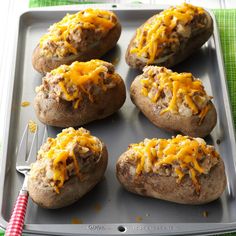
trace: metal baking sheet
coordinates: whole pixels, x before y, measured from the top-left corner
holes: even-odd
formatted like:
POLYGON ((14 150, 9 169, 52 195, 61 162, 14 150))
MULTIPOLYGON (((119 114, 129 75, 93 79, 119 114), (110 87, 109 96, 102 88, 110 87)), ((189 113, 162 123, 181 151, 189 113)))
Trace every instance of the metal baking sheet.
MULTIPOLYGON (((140 141, 147 137, 169 138, 175 133, 168 133, 152 125, 138 110, 132 103, 129 97, 129 88, 132 81, 139 71, 131 69, 125 63, 124 56, 128 43, 138 26, 151 16, 157 13, 163 7, 145 9, 145 5, 140 9, 124 8, 116 5, 115 11, 119 17, 123 28, 119 44, 102 59, 116 63, 116 69, 125 81, 127 89, 127 100, 119 112, 107 118, 84 126, 106 143, 109 153, 109 162, 105 177, 93 190, 75 204, 59 210, 48 210, 40 208, 30 200, 28 206, 25 221, 25 234, 52 235, 108 235, 133 234, 184 235, 207 234, 236 230, 236 179, 235 162, 236 158, 235 137, 222 59, 218 31, 214 22, 214 34, 206 44, 193 55, 173 70, 191 72, 197 77, 201 78, 208 93, 214 96, 213 101, 216 107, 218 115, 217 125, 210 135, 205 139, 209 143, 215 145, 224 160, 228 183, 225 191, 221 198, 209 204, 198 206, 181 205, 160 200, 142 197, 125 191, 119 184, 115 175, 115 163, 120 154, 127 149, 128 144, 140 141), (81 221, 81 224, 72 224, 73 221, 81 221), (208 217, 204 217, 204 211, 208 212, 208 217)), ((5 139, 0 180, 0 204, 1 210, 0 221, 1 227, 6 228, 13 206, 24 178, 15 171, 15 163, 17 148, 24 129, 29 120, 34 120, 39 125, 40 137, 42 134, 43 126, 37 119, 34 113, 32 103, 35 95, 34 88, 40 84, 41 76, 32 68, 31 57, 33 50, 41 35, 45 33, 48 26, 62 18, 69 11, 61 10, 53 11, 43 10, 27 11, 20 16, 17 43, 17 49, 12 68, 11 87, 9 94, 8 118, 5 127, 5 139), (27 107, 20 107, 21 101, 30 101, 31 105, 27 107)), ((54 137, 61 129, 49 127, 49 135, 54 137)))

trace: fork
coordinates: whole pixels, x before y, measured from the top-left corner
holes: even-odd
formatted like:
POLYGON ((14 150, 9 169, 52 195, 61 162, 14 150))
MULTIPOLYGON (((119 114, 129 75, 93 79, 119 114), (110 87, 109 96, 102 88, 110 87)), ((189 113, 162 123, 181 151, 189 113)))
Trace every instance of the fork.
MULTIPOLYGON (((28 138, 30 130, 29 129, 29 125, 27 125, 24 131, 19 147, 17 155, 16 170, 20 173, 24 175, 24 180, 23 184, 16 201, 12 214, 5 233, 5 236, 21 236, 24 224, 24 220, 27 206, 28 202, 28 192, 27 187, 28 177, 28 173, 30 170, 30 164, 37 159, 36 158, 36 157, 38 149, 38 130, 33 134, 33 138, 28 156, 27 154, 28 138)), ((47 129, 45 126, 42 143, 46 140, 47 136, 47 129)))

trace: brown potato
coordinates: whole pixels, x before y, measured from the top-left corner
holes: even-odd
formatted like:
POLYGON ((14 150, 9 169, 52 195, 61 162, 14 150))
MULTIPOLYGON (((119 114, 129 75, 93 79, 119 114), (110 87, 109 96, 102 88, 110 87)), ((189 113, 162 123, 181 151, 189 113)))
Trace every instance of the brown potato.
MULTIPOLYGON (((70 27, 67 29, 70 38, 74 38, 73 46, 75 51, 66 53, 65 55, 64 50, 62 55, 56 55, 59 54, 55 50, 55 43, 49 40, 48 43, 52 48, 48 55, 44 53, 46 49, 44 50, 40 43, 36 47, 33 53, 32 62, 34 69, 43 74, 52 70, 56 68, 61 65, 66 64, 68 65, 75 61, 88 61, 92 59, 96 59, 101 57, 107 52, 114 47, 119 39, 121 32, 121 26, 117 17, 113 12, 99 10, 93 9, 94 13, 92 13, 97 15, 102 14, 110 14, 111 21, 114 21, 114 25, 108 31, 101 35, 99 29, 100 24, 95 24, 90 30, 83 26, 79 29, 81 21, 76 22, 75 27, 73 25, 74 31, 68 31, 72 28, 70 27)), ((91 9, 87 9, 76 14, 91 11, 91 9)), ((94 23, 87 20, 83 20, 82 22, 89 23, 94 23)), ((67 48, 64 46, 58 45, 57 48, 67 48)), ((65 43, 70 43, 71 39, 67 39, 65 43)), ((67 16, 61 21, 55 24, 58 24, 64 20, 67 16)), ((60 43, 64 43, 61 39, 60 43)))
MULTIPOLYGON (((104 175, 107 165, 108 159, 108 155, 106 147, 101 141, 95 137, 92 137, 100 143, 101 149, 99 155, 95 158, 91 148, 86 156, 82 156, 83 153, 81 151, 82 146, 79 145, 80 149, 79 151, 75 144, 72 144, 74 149, 75 157, 79 164, 79 176, 72 174, 64 183, 61 187, 56 190, 52 183, 55 181, 53 180, 48 181, 48 176, 51 176, 53 170, 50 169, 52 164, 48 161, 43 162, 45 159, 40 152, 40 151, 48 149, 49 141, 42 146, 38 154, 37 161, 33 165, 29 174, 28 184, 28 188, 29 194, 33 201, 40 206, 44 208, 55 209, 64 207, 69 205, 77 201, 94 187, 97 183, 101 181, 104 175)), ((62 131, 67 132, 73 133, 71 131, 72 127, 68 129, 62 131)), ((71 171, 68 163, 67 165, 67 171, 71 171)), ((84 132, 89 132, 84 129, 80 129, 84 132)))
POLYGON ((141 195, 169 201, 184 204, 204 204, 212 201, 220 197, 224 190, 226 185, 226 179, 223 160, 218 156, 218 160, 213 162, 214 158, 212 157, 213 151, 209 157, 205 156, 202 161, 197 160, 201 167, 209 165, 208 168, 207 173, 200 173, 195 170, 197 180, 199 187, 199 191, 195 191, 197 190, 189 172, 187 170, 186 172, 180 181, 179 181, 174 168, 178 167, 182 171, 184 170, 180 168, 180 163, 176 157, 172 163, 163 163, 156 171, 152 170, 146 173, 144 169, 140 174, 136 174, 137 168, 137 154, 132 146, 128 151, 124 152, 117 161, 116 170, 116 174, 119 181, 124 188, 131 192, 141 195))
POLYGON ((126 61, 129 66, 133 68, 143 69, 144 66, 149 65, 155 65, 164 66, 169 68, 183 61, 199 48, 209 39, 213 32, 213 21, 209 13, 201 8, 196 7, 186 3, 185 3, 180 6, 168 9, 152 17, 137 29, 136 33, 129 44, 126 54, 126 61), (137 39, 137 31, 141 31, 145 38, 142 42, 141 48, 136 51, 131 51, 136 49, 136 45, 142 41, 137 39), (187 13, 183 13, 188 9, 192 9, 188 12, 195 12, 187 16, 187 13), (157 37, 154 42, 150 44, 151 39, 154 35, 157 37), (150 56, 150 52, 156 49, 152 58, 150 56), (151 27, 146 27, 151 23, 155 29, 151 27), (150 31, 150 39, 146 38, 150 31), (173 18, 170 24, 170 18, 173 18), (186 20, 188 16, 190 20, 186 20), (142 52, 141 52, 144 48, 147 48, 142 52), (163 31, 158 30, 163 28, 163 31), (186 19, 184 15, 184 14, 186 14, 186 19))
MULTIPOLYGON (((169 106, 171 102, 173 91, 168 90, 164 88, 161 92, 161 95, 158 101, 154 102, 147 96, 144 96, 142 90, 144 86, 142 85, 141 81, 144 79, 148 79, 148 71, 153 71, 153 76, 163 75, 161 74, 169 73, 170 79, 172 75, 182 75, 173 72, 163 67, 151 66, 147 66, 144 70, 144 74, 137 76, 131 85, 130 92, 131 100, 142 112, 152 123, 158 127, 163 128, 169 131, 176 131, 194 137, 204 137, 210 134, 210 133, 215 126, 217 119, 217 115, 216 110, 213 104, 210 100, 211 98, 205 93, 204 89, 205 88, 201 89, 202 97, 205 101, 204 102, 204 107, 199 106, 196 101, 193 101, 196 106, 198 107, 198 111, 194 113, 188 106, 182 104, 185 104, 185 100, 181 101, 180 105, 178 105, 178 112, 174 112, 170 111, 163 112, 164 109, 169 106), (209 107, 204 117, 201 117, 201 112, 207 107, 209 107), (170 95, 169 99, 166 97, 170 95)), ((200 81, 196 80, 193 76, 193 81, 200 81)), ((179 91, 182 90, 180 86, 179 91)), ((184 74, 189 74, 187 73, 181 73, 184 74)), ((191 79, 191 75, 189 78, 191 79)), ((181 97, 181 91, 180 94, 181 97)))
MULTIPOLYGON (((51 83, 51 78, 49 78, 53 72, 45 77, 43 84, 38 91, 34 101, 34 108, 37 116, 40 121, 48 125, 60 127, 80 126, 95 120, 102 119, 116 112, 123 104, 126 98, 126 92, 124 82, 120 76, 114 72, 114 66, 111 64, 103 61, 94 60, 85 63, 92 63, 96 61, 109 70, 110 70, 111 74, 104 73, 104 78, 101 77, 101 83, 106 83, 107 88, 105 91, 100 84, 95 84, 93 79, 86 81, 84 86, 87 86, 89 93, 78 87, 77 89, 80 95, 80 101, 78 107, 75 107, 75 103, 76 99, 69 101, 61 95, 59 97, 56 93, 58 86, 54 84, 49 86, 47 85, 51 83)), ((73 64, 69 67, 72 68, 73 64)))

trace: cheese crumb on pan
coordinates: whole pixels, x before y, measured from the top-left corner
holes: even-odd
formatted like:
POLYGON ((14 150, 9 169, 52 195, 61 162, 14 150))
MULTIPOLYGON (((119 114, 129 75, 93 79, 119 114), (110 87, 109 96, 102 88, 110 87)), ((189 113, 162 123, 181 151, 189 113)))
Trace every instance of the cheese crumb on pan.
POLYGON ((102 208, 101 204, 100 203, 96 203, 94 206, 94 209, 96 213, 100 212, 102 208))
POLYGON ((40 46, 44 55, 49 57, 54 56, 61 58, 71 54, 76 54, 88 45, 85 43, 92 44, 100 40, 115 26, 117 22, 117 18, 113 12, 99 9, 90 8, 79 12, 75 14, 68 14, 60 21, 50 26, 48 33, 41 37, 40 42, 40 46))
POLYGON ((35 133, 37 130, 37 125, 33 120, 29 120, 28 125, 29 129, 31 133, 35 133))
POLYGON ((140 216, 136 216, 135 219, 136 222, 138 223, 142 222, 143 218, 140 216))
POLYGON ((203 211, 202 214, 203 217, 207 218, 208 216, 208 211, 203 211))
POLYGON ((91 163, 95 163, 101 157, 102 145, 98 138, 91 135, 89 131, 83 128, 76 130, 73 128, 62 129, 62 132, 58 134, 56 138, 48 138, 46 143, 42 145, 42 146, 38 152, 37 160, 32 166, 30 173, 31 177, 41 179, 43 183, 49 186, 53 186, 55 191, 59 193, 61 188, 68 179, 72 176, 77 176, 82 181, 83 179, 82 168, 87 168, 91 163))
POLYGON ((133 151, 130 160, 136 162, 136 174, 138 175, 151 172, 167 176, 172 175, 177 178, 176 182, 180 183, 183 178, 187 175, 190 177, 195 187, 196 192, 199 193, 200 191, 200 186, 198 180, 198 176, 202 174, 208 174, 212 166, 217 165, 219 158, 219 154, 215 150, 213 146, 207 145, 203 139, 199 138, 193 138, 186 136, 178 135, 170 139, 146 139, 142 142, 135 144, 130 144, 129 149, 133 151))
POLYGON ((203 8, 198 7, 185 3, 181 5, 176 7, 172 7, 163 11, 158 14, 154 16, 143 25, 137 29, 136 34, 133 45, 131 48, 130 53, 137 54, 137 56, 146 58, 148 64, 152 64, 155 60, 155 59, 169 55, 177 51, 181 42, 182 41, 189 38, 192 32, 197 28, 204 28, 207 23, 206 16, 205 12, 203 8))
POLYGON ((179 114, 184 116, 188 116, 197 115, 200 117, 200 125, 209 110, 209 103, 212 97, 208 96, 205 90, 201 80, 194 78, 191 73, 181 73, 173 72, 165 67, 151 66, 146 66, 143 70, 144 72, 142 76, 144 77, 141 79, 142 89, 142 94, 148 97, 152 102, 157 104, 161 109, 160 115, 168 111, 175 114, 179 114))
POLYGON ((21 104, 22 107, 26 107, 30 105, 30 102, 26 101, 22 101, 21 104))
POLYGON ((78 218, 74 217, 73 219, 72 217, 71 223, 74 224, 81 224, 84 222, 78 218))

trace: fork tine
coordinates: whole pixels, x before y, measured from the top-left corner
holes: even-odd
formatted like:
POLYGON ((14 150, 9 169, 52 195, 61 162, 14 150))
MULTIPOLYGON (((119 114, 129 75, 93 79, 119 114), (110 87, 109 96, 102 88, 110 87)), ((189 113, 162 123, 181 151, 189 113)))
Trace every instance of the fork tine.
POLYGON ((27 150, 28 134, 28 124, 25 129, 21 140, 20 143, 17 154, 17 164, 22 164, 22 163, 24 164, 26 160, 27 154, 27 150))
POLYGON ((43 145, 45 143, 48 137, 48 127, 45 125, 43 136, 42 143, 43 145))
POLYGON ((31 145, 30 151, 27 158, 27 162, 30 163, 36 160, 36 158, 38 150, 38 129, 37 129, 33 136, 33 139, 31 145))
MULTIPOLYGON (((29 153, 27 156, 27 150, 29 135, 29 126, 27 125, 25 129, 21 140, 20 143, 17 154, 17 165, 26 165, 36 160, 37 153, 39 148, 38 135, 38 128, 36 131, 33 135, 29 153)), ((43 132, 42 144, 47 141, 48 135, 48 129, 46 125, 43 132)))

